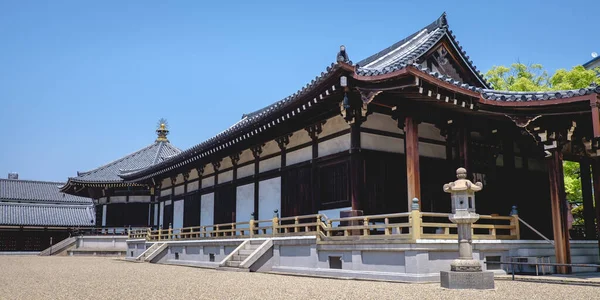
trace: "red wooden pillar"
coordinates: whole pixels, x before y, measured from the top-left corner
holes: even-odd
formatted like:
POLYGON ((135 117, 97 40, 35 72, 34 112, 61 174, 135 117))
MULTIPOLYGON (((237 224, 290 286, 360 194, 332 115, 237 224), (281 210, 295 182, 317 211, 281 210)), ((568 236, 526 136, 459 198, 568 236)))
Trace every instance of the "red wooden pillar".
POLYGON ((416 197, 419 201, 419 207, 421 208, 420 175, 419 158, 418 135, 418 126, 419 122, 412 117, 405 117, 405 140, 407 177, 408 197, 408 211, 411 210, 412 199, 416 197))
MULTIPOLYGON (((566 207, 564 185, 562 177, 563 175, 562 156, 560 152, 555 152, 547 162, 549 175, 550 191, 552 218, 556 262, 560 264, 567 264, 571 262, 570 253, 570 243, 568 237, 568 233, 566 229, 566 218, 565 209, 566 207)), ((570 268, 566 267, 557 267, 557 272, 561 274, 566 274, 570 273, 570 268)))
POLYGON ((470 132, 465 122, 462 122, 460 128, 458 128, 458 141, 459 167, 463 167, 467 170, 468 178, 472 179, 472 176, 469 176, 469 174, 473 174, 473 170, 471 168, 469 157, 470 132))

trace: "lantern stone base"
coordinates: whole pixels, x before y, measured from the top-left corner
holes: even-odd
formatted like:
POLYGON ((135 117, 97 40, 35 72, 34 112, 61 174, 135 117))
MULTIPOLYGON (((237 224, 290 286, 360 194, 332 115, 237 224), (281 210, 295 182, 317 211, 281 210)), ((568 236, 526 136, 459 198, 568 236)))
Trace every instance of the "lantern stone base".
POLYGON ((472 272, 440 271, 440 277, 441 287, 451 289, 495 289, 494 278, 494 273, 490 271, 472 272))

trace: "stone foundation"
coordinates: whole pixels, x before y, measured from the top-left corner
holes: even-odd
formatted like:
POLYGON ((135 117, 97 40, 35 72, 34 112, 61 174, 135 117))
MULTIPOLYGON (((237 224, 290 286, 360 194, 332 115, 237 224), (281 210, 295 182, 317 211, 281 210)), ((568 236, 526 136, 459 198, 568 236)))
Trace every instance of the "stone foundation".
POLYGON ((495 289, 494 280, 494 273, 490 271, 474 272, 466 272, 444 271, 440 271, 440 280, 442 288, 455 289, 495 289))

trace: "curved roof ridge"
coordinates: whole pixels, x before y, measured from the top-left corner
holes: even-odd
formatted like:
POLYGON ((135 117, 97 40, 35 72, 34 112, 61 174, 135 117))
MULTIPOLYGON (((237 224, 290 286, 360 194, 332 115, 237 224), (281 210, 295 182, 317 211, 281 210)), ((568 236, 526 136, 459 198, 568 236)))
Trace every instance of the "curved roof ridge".
POLYGON ((588 95, 594 93, 600 94, 600 86, 592 84, 586 88, 561 90, 539 91, 508 91, 488 89, 483 89, 481 92, 483 98, 486 99, 498 101, 507 101, 509 102, 514 101, 518 102, 523 101, 537 101, 561 99, 588 95))
POLYGON ((94 169, 87 171, 80 172, 80 171, 77 172, 78 176, 76 177, 69 177, 72 178, 82 177, 99 170, 104 169, 120 162, 124 160, 149 149, 153 147, 157 144, 162 142, 157 141, 143 148, 136 151, 130 153, 118 159, 116 159, 110 162, 100 166, 94 169))
POLYGON ((26 179, 12 179, 0 178, 0 181, 9 181, 28 182, 32 183, 51 184, 56 184, 61 185, 65 184, 65 182, 49 181, 34 180, 26 179))

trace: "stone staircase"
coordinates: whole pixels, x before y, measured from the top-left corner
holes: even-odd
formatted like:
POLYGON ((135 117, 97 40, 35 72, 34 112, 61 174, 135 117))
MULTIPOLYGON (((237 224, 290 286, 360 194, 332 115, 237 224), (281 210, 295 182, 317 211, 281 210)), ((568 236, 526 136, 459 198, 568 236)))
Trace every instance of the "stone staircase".
POLYGON ((242 271, 250 271, 250 266, 264 254, 267 250, 271 248, 273 244, 271 239, 263 239, 259 240, 249 239, 251 240, 246 240, 232 252, 222 261, 217 269, 219 270, 242 271))
POLYGON ((74 237, 69 237, 50 247, 44 250, 38 255, 43 256, 57 255, 62 253, 66 250, 73 247, 76 243, 78 238, 74 237))
POLYGON ((150 261, 167 248, 168 245, 165 243, 153 243, 151 247, 147 248, 144 252, 135 258, 136 261, 144 262, 146 261, 150 261))

